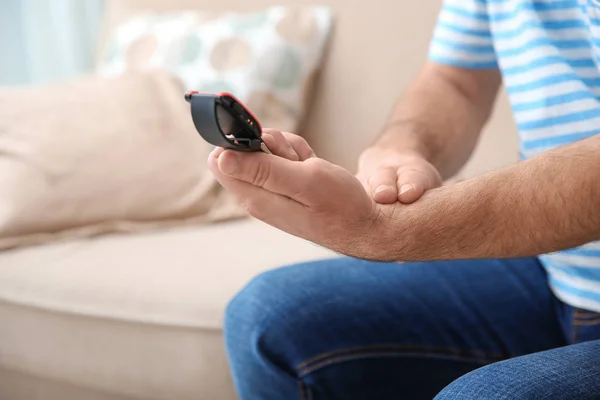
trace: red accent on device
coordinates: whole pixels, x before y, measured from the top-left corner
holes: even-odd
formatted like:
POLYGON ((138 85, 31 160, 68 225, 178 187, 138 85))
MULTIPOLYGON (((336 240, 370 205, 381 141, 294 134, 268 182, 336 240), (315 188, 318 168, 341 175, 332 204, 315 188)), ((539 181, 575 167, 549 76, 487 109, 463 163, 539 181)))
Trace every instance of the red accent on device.
POLYGON ((262 127, 259 120, 253 112, 247 107, 236 97, 232 94, 228 92, 217 92, 219 93, 211 92, 199 92, 195 90, 194 90, 186 92, 189 94, 196 94, 215 95, 219 97, 229 97, 231 98, 245 110, 254 120, 258 125, 259 130, 262 131, 262 127))

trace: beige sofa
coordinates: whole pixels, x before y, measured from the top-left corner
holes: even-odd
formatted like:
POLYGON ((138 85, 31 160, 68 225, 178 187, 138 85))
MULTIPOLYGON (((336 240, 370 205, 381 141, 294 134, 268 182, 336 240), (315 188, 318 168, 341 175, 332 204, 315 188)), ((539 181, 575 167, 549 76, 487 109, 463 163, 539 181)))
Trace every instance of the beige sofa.
MULTIPOLYGON (((335 256, 328 251, 249 219, 229 223, 128 236, 110 235, 93 239, 18 249, 0 253, 0 400, 214 399, 227 400, 235 398, 221 337, 222 316, 227 300, 253 276, 267 269, 295 262, 335 256), (231 237, 249 238, 232 249, 226 244, 231 237)), ((329 54, 309 116, 304 125, 304 133, 319 155, 352 169, 360 151, 374 139, 395 99, 422 65, 440 1, 420 2, 399 2, 395 0, 326 0, 334 9, 337 22, 329 54)), ((517 156, 515 133, 506 103, 503 98, 474 158, 460 176, 464 177, 515 161, 517 156)), ((125 16, 113 7, 117 1, 121 10, 190 8, 218 10, 231 9, 239 10, 256 9, 272 3, 266 0, 240 1, 174 0, 116 0, 109 3, 107 25, 125 16)), ((304 0, 287 0, 282 3, 299 4, 304 0)))

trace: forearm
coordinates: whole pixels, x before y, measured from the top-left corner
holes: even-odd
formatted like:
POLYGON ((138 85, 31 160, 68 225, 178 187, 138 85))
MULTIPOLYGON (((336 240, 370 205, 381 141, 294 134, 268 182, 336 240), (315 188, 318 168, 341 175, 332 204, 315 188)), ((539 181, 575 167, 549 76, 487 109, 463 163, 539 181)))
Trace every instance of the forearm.
POLYGON ((569 146, 554 150, 513 166, 465 181, 427 192, 421 200, 410 206, 395 205, 384 208, 382 218, 387 218, 386 241, 392 250, 382 250, 385 259, 427 260, 481 258, 505 258, 537 255, 578 246, 600 238, 600 135, 569 146))
POLYGON ((465 164, 471 154, 484 124, 489 117, 500 82, 500 77, 497 71, 468 71, 432 64, 428 64, 402 97, 394 109, 375 146, 396 151, 418 153, 438 168, 444 179, 453 175, 465 164))

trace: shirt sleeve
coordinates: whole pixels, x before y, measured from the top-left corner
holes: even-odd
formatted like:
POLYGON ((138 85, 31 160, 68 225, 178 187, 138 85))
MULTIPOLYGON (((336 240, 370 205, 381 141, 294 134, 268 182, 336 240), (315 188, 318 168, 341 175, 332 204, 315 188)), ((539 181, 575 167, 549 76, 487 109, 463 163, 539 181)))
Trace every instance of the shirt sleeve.
POLYGON ((444 0, 430 46, 429 53, 429 59, 434 62, 458 67, 474 69, 492 69, 498 67, 492 37, 487 9, 487 0, 444 0))

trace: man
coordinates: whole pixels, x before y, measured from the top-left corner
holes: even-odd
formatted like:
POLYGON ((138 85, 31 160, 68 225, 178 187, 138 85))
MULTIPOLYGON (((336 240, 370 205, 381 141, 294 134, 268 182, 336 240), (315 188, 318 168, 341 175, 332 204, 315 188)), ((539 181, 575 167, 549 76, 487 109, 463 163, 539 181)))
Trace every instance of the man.
POLYGON ((243 400, 342 399, 513 399, 600 399, 600 242, 600 184, 600 67, 600 3, 595 0, 447 0, 439 17, 428 64, 399 103, 378 141, 360 157, 358 179, 343 169, 318 158, 300 137, 269 130, 264 137, 280 157, 216 150, 209 158, 209 166, 222 185, 231 190, 254 216, 274 226, 352 257, 281 268, 256 277, 229 305, 225 322, 227 347, 238 392, 243 400), (452 176, 468 159, 492 107, 502 79, 506 85, 519 129, 524 162, 459 183, 440 187, 442 179, 452 176))

